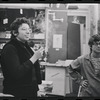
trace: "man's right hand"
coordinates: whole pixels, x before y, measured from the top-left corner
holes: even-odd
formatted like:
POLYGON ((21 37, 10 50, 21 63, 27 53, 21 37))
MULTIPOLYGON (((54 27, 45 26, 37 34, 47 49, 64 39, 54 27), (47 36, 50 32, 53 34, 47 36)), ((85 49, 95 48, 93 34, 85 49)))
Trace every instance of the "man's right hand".
POLYGON ((88 80, 83 80, 81 81, 81 85, 83 88, 87 88, 88 84, 88 80))
POLYGON ((30 61, 34 64, 35 63, 37 59, 41 58, 43 56, 44 48, 42 46, 40 49, 34 52, 34 54, 30 59, 30 61))
POLYGON ((36 51, 35 50, 34 56, 38 59, 42 57, 43 56, 44 48, 42 46, 41 48, 36 51))

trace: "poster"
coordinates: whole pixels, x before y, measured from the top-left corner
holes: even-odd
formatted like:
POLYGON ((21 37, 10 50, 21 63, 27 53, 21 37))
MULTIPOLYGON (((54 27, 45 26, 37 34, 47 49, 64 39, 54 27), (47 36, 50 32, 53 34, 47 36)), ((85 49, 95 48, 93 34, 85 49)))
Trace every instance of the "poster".
POLYGON ((53 48, 60 49, 58 48, 62 48, 62 35, 58 34, 59 35, 55 34, 53 36, 53 48))

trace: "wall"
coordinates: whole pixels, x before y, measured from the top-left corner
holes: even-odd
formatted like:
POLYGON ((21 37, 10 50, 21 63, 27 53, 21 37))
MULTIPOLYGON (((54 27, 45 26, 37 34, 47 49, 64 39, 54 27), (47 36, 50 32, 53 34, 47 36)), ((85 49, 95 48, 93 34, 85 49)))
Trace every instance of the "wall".
POLYGON ((47 42, 48 48, 48 60, 50 63, 54 63, 59 60, 66 60, 67 52, 67 15, 66 11, 65 13, 66 9, 64 4, 61 4, 60 7, 57 8, 56 5, 53 5, 53 7, 49 9, 47 13, 48 15, 48 26, 47 24, 48 28, 47 26, 48 32, 47 32, 48 34, 47 40, 48 44, 47 42), (54 35, 60 36, 62 37, 61 48, 59 47, 55 47, 54 44, 55 43, 53 39, 54 37, 54 35), (59 11, 60 10, 62 11, 59 11), (64 20, 61 20, 62 19, 64 20))
MULTIPOLYGON (((47 19, 48 20, 48 18, 51 19, 52 19, 52 16, 48 14, 50 10, 51 11, 55 11, 57 12, 58 10, 59 14, 56 14, 56 18, 64 18, 64 21, 63 23, 55 21, 51 21, 53 22, 53 24, 51 23, 52 28, 54 26, 52 25, 58 24, 58 30, 57 27, 52 29, 50 26, 49 24, 51 24, 50 23, 50 20, 48 21, 46 21, 49 22, 49 23, 48 25, 48 23, 47 23, 46 27, 47 25, 47 30, 46 34, 47 38, 46 44, 47 43, 46 45, 48 46, 49 54, 48 58, 50 59, 47 59, 51 62, 56 62, 58 59, 63 60, 67 59, 67 26, 68 20, 67 20, 66 21, 64 16, 66 16, 66 20, 68 15, 69 16, 85 16, 86 20, 85 19, 86 23, 85 21, 86 24, 85 33, 83 32, 82 34, 84 33, 85 38, 85 42, 80 43, 83 50, 81 54, 87 54, 89 51, 88 42, 90 35, 90 16, 89 9, 89 5, 85 6, 84 4, 84 7, 87 7, 83 9, 83 8, 75 10, 72 9, 70 10, 67 9, 65 4, 60 4, 57 9, 57 5, 55 4, 51 6, 51 8, 47 9, 47 19), (64 37, 63 42, 64 45, 62 46, 64 46, 63 49, 59 49, 57 52, 57 50, 53 48, 53 34, 58 34, 61 33, 63 34, 64 37), (64 14, 65 13, 65 15, 63 14, 61 14, 62 10, 64 14), (64 29, 63 32, 59 31, 63 29, 64 29), (51 31, 49 34, 49 30, 51 31), (64 28, 65 26, 66 30, 64 28), (52 37, 52 39, 49 38, 52 37), (60 55, 63 54, 65 55, 60 55), (56 29, 56 33, 55 32, 56 29)), ((84 35, 80 35, 82 36, 84 35)), ((79 37, 81 38, 83 37, 79 37)))
POLYGON ((90 35, 97 34, 98 33, 97 26, 98 28, 97 24, 99 17, 99 13, 98 6, 99 8, 98 4, 94 4, 96 5, 90 5, 89 7, 90 21, 90 35))

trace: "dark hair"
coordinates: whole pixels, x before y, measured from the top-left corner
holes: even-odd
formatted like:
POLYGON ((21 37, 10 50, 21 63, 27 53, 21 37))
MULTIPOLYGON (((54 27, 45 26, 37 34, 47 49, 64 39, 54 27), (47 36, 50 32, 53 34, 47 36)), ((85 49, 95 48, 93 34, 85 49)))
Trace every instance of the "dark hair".
POLYGON ((10 26, 11 32, 11 39, 13 37, 14 39, 15 35, 14 37, 13 32, 18 33, 18 30, 19 26, 23 24, 23 23, 27 23, 30 27, 31 29, 31 24, 30 20, 24 17, 20 17, 22 18, 17 18, 12 22, 10 26))
POLYGON ((92 45, 94 45, 94 42, 100 41, 100 35, 98 34, 94 34, 96 35, 92 35, 89 40, 88 43, 88 44, 90 47, 90 52, 92 52, 92 45))

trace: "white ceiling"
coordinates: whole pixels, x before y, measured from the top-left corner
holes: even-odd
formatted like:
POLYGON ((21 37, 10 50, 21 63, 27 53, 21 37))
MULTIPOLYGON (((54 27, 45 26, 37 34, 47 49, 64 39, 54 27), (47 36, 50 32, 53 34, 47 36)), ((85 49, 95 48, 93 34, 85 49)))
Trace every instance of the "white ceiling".
MULTIPOLYGON (((41 4, 37 3, 19 3, 21 4, 17 3, 11 3, 7 4, 7 3, 2 4, 4 3, 0 4, 0 8, 29 8, 38 9, 42 9, 43 7, 43 9, 50 6, 48 5, 50 4, 46 4, 40 3, 41 4)), ((95 6, 99 4, 95 3, 91 3, 93 4, 87 3, 70 3, 66 4, 68 6, 66 7, 71 6, 76 6, 74 5, 78 6, 79 9, 89 9, 87 8, 91 5, 95 5, 95 6)), ((59 4, 60 4, 60 3, 59 2, 59 4)))
POLYGON ((70 4, 69 2, 68 6, 78 6, 79 9, 88 9, 90 5, 98 6, 97 5, 99 4, 95 3, 90 4, 92 3, 74 3, 70 4))
POLYGON ((40 3, 41 4, 37 3, 39 4, 35 3, 30 3, 32 4, 28 3, 19 3, 21 4, 13 3, 9 4, 3 3, 5 4, 0 4, 0 8, 33 8, 37 9, 42 8, 40 9, 47 7, 49 7, 49 4, 46 4, 40 3))

